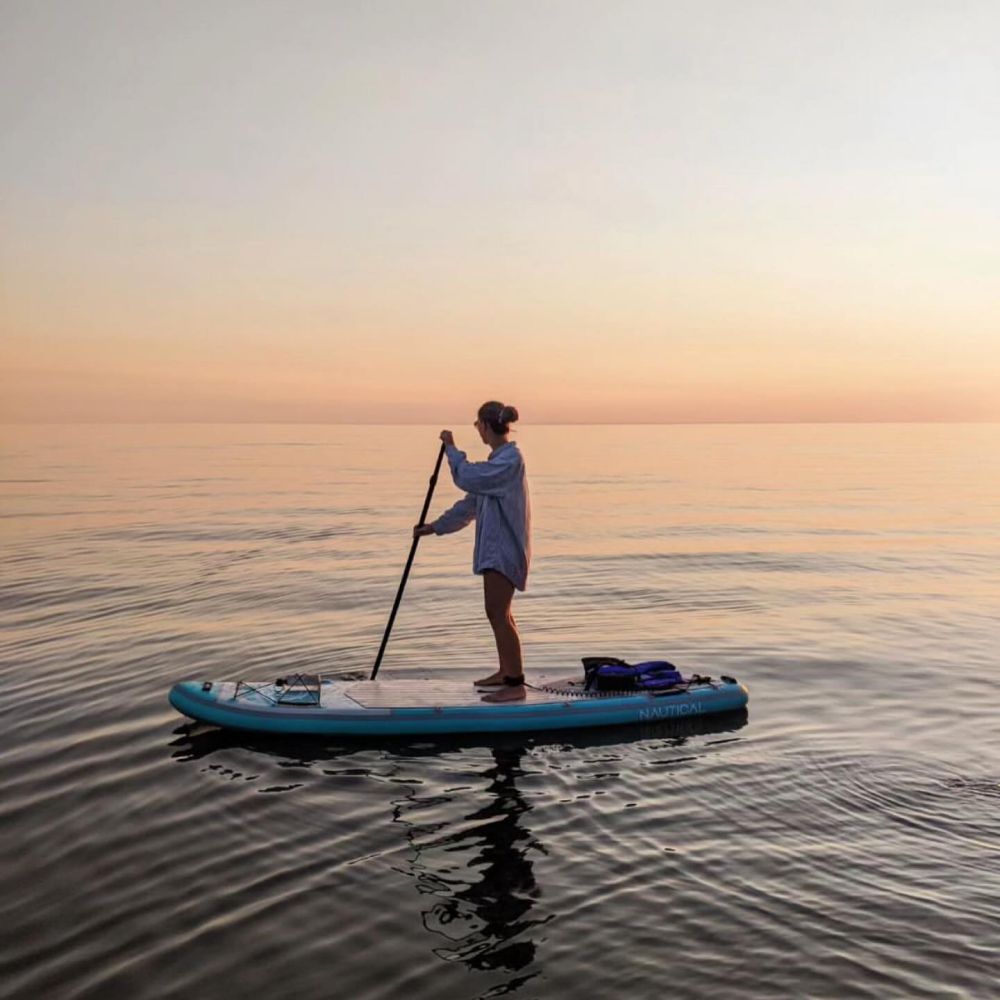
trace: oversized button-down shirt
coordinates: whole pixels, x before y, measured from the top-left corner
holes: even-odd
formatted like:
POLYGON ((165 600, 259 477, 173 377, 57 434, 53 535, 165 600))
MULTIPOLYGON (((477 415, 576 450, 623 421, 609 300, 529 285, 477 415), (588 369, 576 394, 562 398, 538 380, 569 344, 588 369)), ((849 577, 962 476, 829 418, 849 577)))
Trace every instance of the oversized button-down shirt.
POLYGON ((498 571, 508 578, 518 590, 525 590, 530 560, 530 499, 523 458, 515 442, 507 442, 494 450, 484 462, 470 462, 464 453, 452 444, 445 449, 454 483, 467 494, 431 524, 435 533, 441 535, 457 531, 476 520, 473 572, 480 574, 489 569, 498 571))

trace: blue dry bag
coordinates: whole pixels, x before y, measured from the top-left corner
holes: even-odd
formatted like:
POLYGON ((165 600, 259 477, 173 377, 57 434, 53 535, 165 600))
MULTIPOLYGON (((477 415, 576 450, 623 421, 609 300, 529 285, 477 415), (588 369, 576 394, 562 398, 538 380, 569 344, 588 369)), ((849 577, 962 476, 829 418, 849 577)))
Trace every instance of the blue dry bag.
POLYGON ((657 691, 683 683, 682 675, 673 664, 667 661, 648 661, 633 665, 614 657, 584 657, 583 661, 585 677, 585 689, 599 692, 618 691, 657 691))

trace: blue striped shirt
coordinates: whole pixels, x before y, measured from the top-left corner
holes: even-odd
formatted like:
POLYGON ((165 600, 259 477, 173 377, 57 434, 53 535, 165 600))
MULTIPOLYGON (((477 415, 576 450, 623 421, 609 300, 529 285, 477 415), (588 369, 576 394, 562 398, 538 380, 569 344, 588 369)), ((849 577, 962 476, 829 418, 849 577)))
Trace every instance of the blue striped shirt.
POLYGON ((474 518, 476 525, 473 571, 479 575, 488 569, 496 570, 508 578, 518 590, 525 590, 530 560, 530 500, 523 458, 515 442, 507 442, 494 450, 485 462, 470 462, 464 453, 452 444, 445 449, 454 483, 467 494, 432 523, 433 531, 439 535, 455 532, 467 526, 474 518))

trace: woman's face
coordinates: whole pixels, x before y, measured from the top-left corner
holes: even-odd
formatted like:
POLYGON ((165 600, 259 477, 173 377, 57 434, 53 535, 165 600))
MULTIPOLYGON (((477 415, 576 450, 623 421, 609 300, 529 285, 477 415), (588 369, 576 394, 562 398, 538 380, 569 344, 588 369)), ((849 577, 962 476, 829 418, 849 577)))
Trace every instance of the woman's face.
POLYGON ((478 432, 483 443, 489 443, 486 434, 486 422, 477 417, 474 421, 474 426, 478 432))

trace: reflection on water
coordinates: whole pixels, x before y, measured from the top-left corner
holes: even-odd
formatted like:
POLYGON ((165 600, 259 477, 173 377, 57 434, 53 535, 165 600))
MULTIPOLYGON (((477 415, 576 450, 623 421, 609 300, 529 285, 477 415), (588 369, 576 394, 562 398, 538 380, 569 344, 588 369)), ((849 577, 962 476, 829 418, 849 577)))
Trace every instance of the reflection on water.
POLYGON ((424 928, 446 941, 432 950, 438 957, 450 961, 464 961, 471 969, 521 971, 533 962, 537 948, 531 929, 546 922, 546 918, 530 916, 540 894, 533 868, 533 854, 546 852, 527 824, 531 807, 516 786, 525 750, 493 748, 493 765, 482 773, 488 802, 456 823, 421 824, 407 819, 410 808, 423 809, 427 803, 416 796, 409 796, 395 805, 393 819, 404 825, 413 854, 409 867, 420 893, 431 898, 423 914, 424 928))
MULTIPOLYGON (((484 996, 514 993, 543 974, 543 927, 558 919, 562 901, 558 891, 547 894, 535 866, 552 857, 543 834, 552 809, 568 800, 555 800, 545 790, 562 783, 569 768, 573 785, 600 784, 594 794, 608 796, 615 811, 635 805, 634 775, 661 773, 664 766, 690 767, 728 744, 735 744, 749 717, 746 709, 731 713, 620 727, 531 736, 467 736, 420 742, 402 736, 387 744, 353 740, 332 743, 322 738, 260 736, 189 725, 177 728, 170 746, 173 759, 242 783, 239 794, 277 793, 290 804, 305 789, 323 816, 335 816, 340 808, 341 781, 349 775, 358 798, 375 797, 363 813, 352 817, 351 824, 379 847, 339 867, 331 863, 328 889, 334 893, 355 868, 386 863, 417 892, 418 909, 412 914, 431 944, 423 947, 436 962, 463 966, 489 980, 484 996)), ((316 851, 335 850, 328 821, 323 820, 308 832, 316 851)), ((655 806, 656 824, 669 827, 672 804, 659 790, 655 806)), ((609 838, 600 817, 588 816, 580 824, 593 830, 594 842, 605 846, 609 838)), ((399 909, 398 885, 373 906, 399 909)), ((305 826, 301 814, 287 814, 298 832, 305 826)), ((278 855, 275 861, 294 867, 294 855, 278 855)), ((281 876, 293 885, 297 874, 291 869, 281 876)), ((411 947, 420 941, 403 931, 411 947)), ((578 790, 570 801, 589 798, 578 790)))

